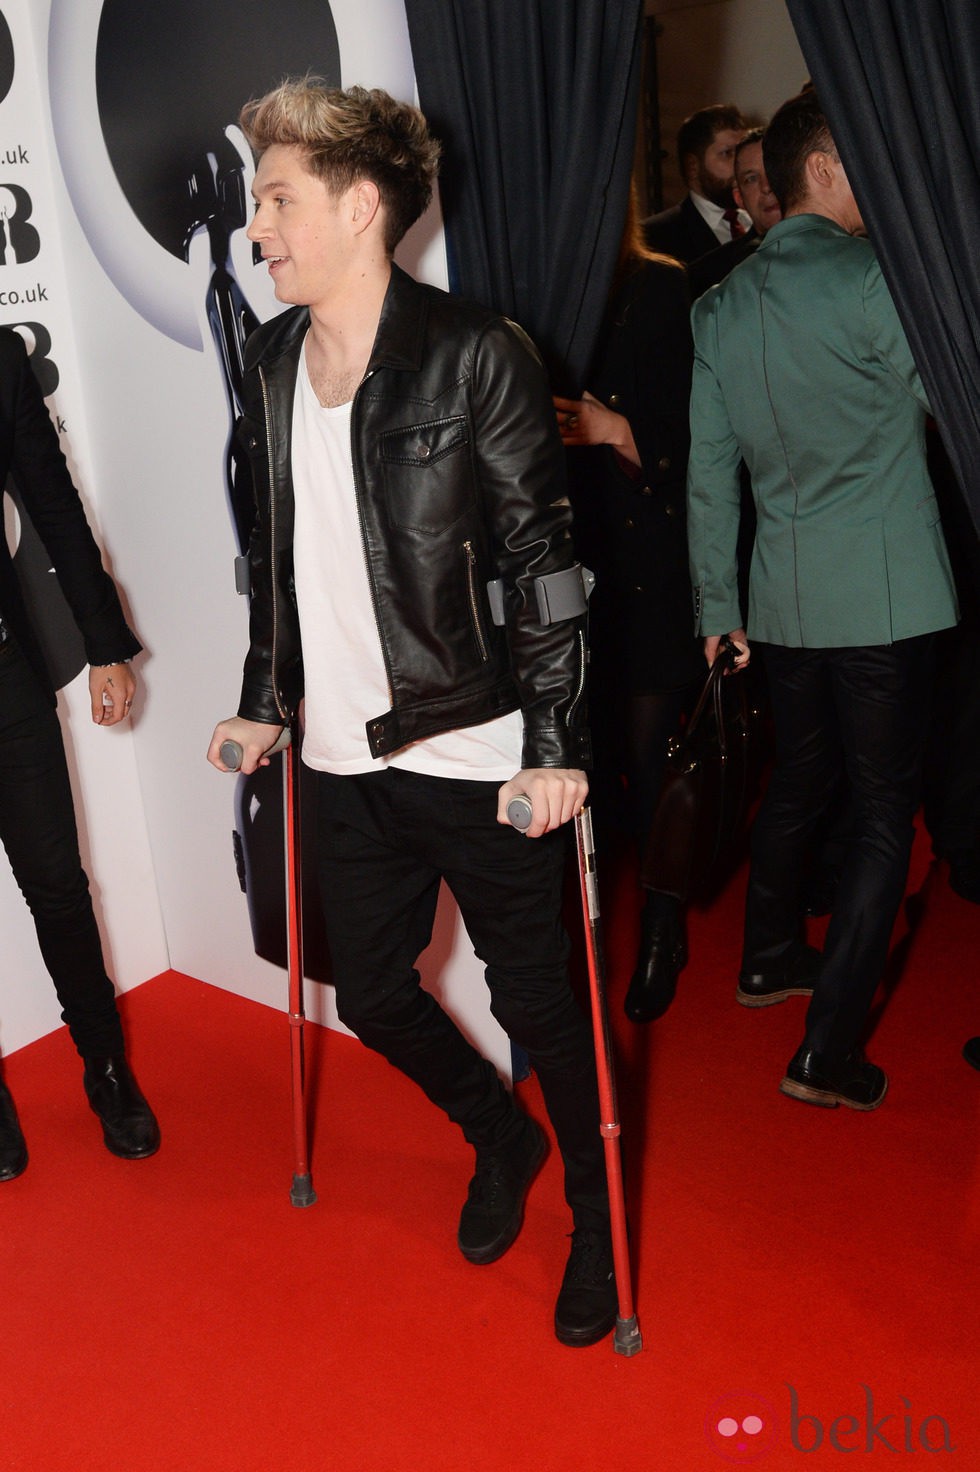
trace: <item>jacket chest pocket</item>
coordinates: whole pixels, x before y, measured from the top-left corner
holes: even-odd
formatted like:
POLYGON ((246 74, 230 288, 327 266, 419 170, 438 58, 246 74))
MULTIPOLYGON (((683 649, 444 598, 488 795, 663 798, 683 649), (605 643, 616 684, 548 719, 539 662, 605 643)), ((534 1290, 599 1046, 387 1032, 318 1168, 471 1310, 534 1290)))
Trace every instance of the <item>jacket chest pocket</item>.
POLYGON ((469 458, 469 426, 465 416, 460 415, 385 431, 380 438, 380 460, 383 468, 388 515, 393 525, 427 535, 435 535, 445 530, 471 510, 475 501, 475 492, 469 458))

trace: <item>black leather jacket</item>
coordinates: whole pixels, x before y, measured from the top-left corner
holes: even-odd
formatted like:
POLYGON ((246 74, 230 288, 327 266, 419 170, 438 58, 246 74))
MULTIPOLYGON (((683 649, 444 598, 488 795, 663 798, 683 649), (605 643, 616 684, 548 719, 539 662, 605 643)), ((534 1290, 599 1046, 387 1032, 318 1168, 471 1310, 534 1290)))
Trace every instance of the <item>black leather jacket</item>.
MULTIPOLYGON (((541 625, 533 586, 535 577, 567 568, 574 561, 562 450, 545 375, 530 341, 512 322, 411 279, 394 265, 367 371, 353 399, 351 425, 354 479, 368 573, 392 703, 366 724, 371 755, 386 755, 415 740, 481 723, 520 707, 524 721, 523 766, 583 767, 589 762, 589 735, 584 727, 585 619, 541 625), (493 624, 486 583, 498 577, 504 586, 505 628, 493 624)), ((277 724, 290 716, 302 692, 302 651, 293 582, 293 499, 290 463, 291 423, 298 359, 310 317, 305 308, 294 308, 255 330, 245 348, 245 412, 236 429, 236 460, 251 479, 257 514, 250 545, 252 592, 250 638, 239 715, 277 724)))

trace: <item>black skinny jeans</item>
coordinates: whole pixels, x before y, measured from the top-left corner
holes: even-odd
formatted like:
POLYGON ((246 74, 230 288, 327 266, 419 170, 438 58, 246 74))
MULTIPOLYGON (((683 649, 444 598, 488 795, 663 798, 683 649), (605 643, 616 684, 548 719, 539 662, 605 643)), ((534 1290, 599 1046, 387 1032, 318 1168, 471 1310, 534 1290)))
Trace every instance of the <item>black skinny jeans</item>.
POLYGON ((52 702, 12 637, 0 644, 0 835, 14 875, 31 911, 44 963, 52 977, 73 1041, 82 1057, 117 1055, 123 1051, 123 1039, 113 986, 107 975, 86 876, 80 862, 76 824, 60 725, 52 702))
POLYGON ((839 1062, 857 1043, 885 964, 893 924, 904 894, 921 784, 922 759, 928 726, 932 676, 933 635, 926 635, 885 646, 809 649, 757 644, 765 663, 776 736, 776 765, 753 830, 742 967, 749 972, 776 972, 799 945, 801 884, 814 830, 831 798, 843 766, 849 783, 852 819, 849 844, 825 940, 821 971, 806 1018, 806 1043, 832 1062, 839 1062))
POLYGON ((609 1220, 591 1028, 570 989, 566 968, 568 943, 560 918, 565 849, 564 831, 531 840, 496 822, 497 783, 429 777, 391 768, 381 772, 345 777, 315 773, 321 894, 340 1019, 365 1043, 405 1073, 462 1128, 465 1138, 477 1148, 506 1149, 521 1132, 521 1115, 492 1065, 477 1052, 434 998, 422 988, 415 961, 430 940, 441 878, 452 892, 478 957, 484 963, 492 1013, 511 1039, 526 1050, 538 1076, 565 1165, 565 1191, 577 1228, 603 1229, 609 1220))

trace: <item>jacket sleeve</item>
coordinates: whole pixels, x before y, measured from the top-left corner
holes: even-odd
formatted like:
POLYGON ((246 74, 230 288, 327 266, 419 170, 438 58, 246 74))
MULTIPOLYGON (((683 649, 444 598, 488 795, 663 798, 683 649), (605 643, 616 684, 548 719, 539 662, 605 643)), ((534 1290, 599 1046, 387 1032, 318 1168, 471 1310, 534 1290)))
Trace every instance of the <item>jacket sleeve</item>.
POLYGON ((864 307, 870 335, 876 354, 888 370, 926 413, 931 413, 931 408, 893 299, 886 284, 878 261, 874 260, 868 269, 864 283, 864 307))
POLYGON ((711 292, 696 304, 693 312, 694 362, 691 404, 691 446, 688 467, 688 543, 694 599, 694 633, 709 636, 726 634, 740 627, 743 621, 738 599, 736 551, 740 516, 740 448, 730 422, 728 411, 715 366, 718 361, 716 323, 717 292, 711 292))
POLYGON ((13 348, 17 385, 11 473, 29 516, 50 557, 55 574, 83 638, 87 661, 101 666, 125 660, 139 652, 142 647, 126 623, 115 587, 105 570, 40 389, 29 366, 23 342, 14 334, 17 346, 13 348))
POLYGON ((523 767, 582 767, 590 763, 590 742, 585 720, 586 628, 585 615, 545 626, 539 620, 535 578, 569 568, 574 562, 563 452, 548 384, 539 357, 526 335, 515 325, 500 318, 484 329, 475 351, 472 390, 476 468, 486 510, 498 573, 504 584, 508 646, 524 722, 523 767))

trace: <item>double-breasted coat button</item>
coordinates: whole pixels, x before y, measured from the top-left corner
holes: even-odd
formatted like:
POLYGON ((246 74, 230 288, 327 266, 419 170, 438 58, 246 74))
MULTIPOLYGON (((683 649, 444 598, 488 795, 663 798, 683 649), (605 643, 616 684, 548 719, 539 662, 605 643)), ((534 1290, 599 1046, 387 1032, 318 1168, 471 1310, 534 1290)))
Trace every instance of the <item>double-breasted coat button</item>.
POLYGON ((660 472, 665 472, 670 468, 671 464, 670 456, 662 456, 657 463, 657 467, 660 472))
POLYGON ((614 393, 609 396, 609 403, 610 407, 614 407, 620 403, 620 395, 614 393))

